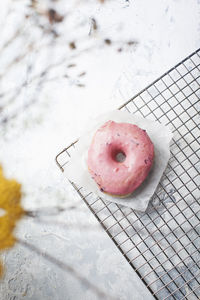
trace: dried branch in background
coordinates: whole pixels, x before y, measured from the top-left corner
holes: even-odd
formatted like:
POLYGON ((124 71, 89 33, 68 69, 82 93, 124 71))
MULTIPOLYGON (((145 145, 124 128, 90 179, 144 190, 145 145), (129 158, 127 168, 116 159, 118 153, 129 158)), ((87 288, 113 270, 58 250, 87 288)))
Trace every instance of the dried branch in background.
POLYGON ((53 9, 48 9, 47 14, 50 24, 57 23, 59 23, 63 21, 64 17, 65 16, 60 15, 58 12, 53 9))
POLYGON ((79 273, 73 268, 69 265, 64 262, 59 260, 51 255, 45 252, 44 252, 33 245, 28 243, 25 241, 21 239, 18 239, 18 243, 31 251, 35 252, 37 254, 42 256, 42 257, 58 267, 63 270, 67 272, 79 280, 83 284, 87 287, 88 287, 97 295, 99 299, 106 299, 113 300, 117 300, 117 299, 110 295, 108 295, 105 293, 95 285, 92 283, 85 277, 79 273))
MULTIPOLYGON (((61 80, 65 80, 80 88, 85 88, 85 83, 83 77, 87 76, 87 70, 78 71, 72 78, 70 74, 66 72, 66 68, 76 68, 77 65, 76 60, 85 53, 91 52, 102 47, 108 47, 119 53, 123 51, 125 45, 134 49, 137 45, 137 42, 133 40, 129 41, 121 40, 117 41, 102 35, 101 30, 101 19, 97 19, 93 15, 80 21, 77 15, 77 5, 82 5, 83 1, 78 2, 74 1, 68 2, 67 6, 61 12, 60 5, 63 0, 50 1, 45 4, 36 0, 31 0, 28 5, 22 1, 13 2, 12 10, 8 11, 7 15, 3 21, 5 25, 0 31, 2 37, 8 21, 13 25, 13 32, 3 40, 0 46, 0 59, 1 69, 0 76, 1 82, 0 95, 1 101, 0 112, 0 122, 1 126, 7 126, 11 120, 17 119, 21 113, 41 101, 43 85, 47 82, 55 82, 61 80), (13 16, 17 15, 18 22, 16 25, 13 16), (89 32, 85 32, 85 28, 90 24, 89 32), (17 76, 18 80, 13 83, 12 78, 17 76), (29 96, 25 98, 24 94, 28 92, 29 96), (55 53, 61 53, 56 58, 55 53), (11 86, 5 90, 4 86, 11 86), (21 7, 20 14, 18 5, 21 7)), ((107 2, 99 0, 98 2, 102 3, 107 2)))

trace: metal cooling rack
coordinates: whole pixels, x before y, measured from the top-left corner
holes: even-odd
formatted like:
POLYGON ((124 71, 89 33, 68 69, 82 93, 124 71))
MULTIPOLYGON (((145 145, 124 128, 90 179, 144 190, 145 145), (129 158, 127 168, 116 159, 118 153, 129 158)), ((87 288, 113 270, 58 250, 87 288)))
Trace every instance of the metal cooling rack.
MULTIPOLYGON (((200 299, 200 193, 199 189, 200 183, 200 131, 198 127, 200 123, 200 48, 181 62, 120 107, 120 109, 143 116, 170 126, 174 133, 174 137, 171 146, 171 156, 168 166, 150 203, 145 213, 140 213, 119 205, 105 201, 101 198, 87 192, 83 188, 71 183, 81 197, 98 220, 120 251, 140 277, 156 299, 200 299)), ((57 155, 56 161, 62 171, 75 147, 76 141, 57 155)))

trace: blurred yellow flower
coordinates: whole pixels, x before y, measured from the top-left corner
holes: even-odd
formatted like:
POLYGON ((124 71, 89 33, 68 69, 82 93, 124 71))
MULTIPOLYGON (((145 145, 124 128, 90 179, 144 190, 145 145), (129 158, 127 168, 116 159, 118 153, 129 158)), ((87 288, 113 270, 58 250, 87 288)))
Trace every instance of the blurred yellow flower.
MULTIPOLYGON (((21 185, 15 180, 9 180, 4 177, 2 168, 0 165, 0 251, 5 250, 13 246, 16 240, 13 234, 13 231, 16 225, 16 222, 21 218, 24 213, 24 211, 21 205, 21 185)), ((3 273, 3 266, 0 260, 0 278, 3 273)))

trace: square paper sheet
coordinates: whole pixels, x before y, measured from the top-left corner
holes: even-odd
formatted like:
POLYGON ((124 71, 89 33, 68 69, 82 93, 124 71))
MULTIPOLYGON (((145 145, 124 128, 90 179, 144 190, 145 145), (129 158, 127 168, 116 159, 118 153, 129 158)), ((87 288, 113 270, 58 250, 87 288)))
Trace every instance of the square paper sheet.
POLYGON ((69 162, 64 169, 64 173, 69 180, 91 192, 92 192, 104 199, 119 204, 130 207, 136 210, 145 211, 151 198, 153 195, 164 171, 167 165, 170 155, 170 142, 172 138, 172 133, 168 127, 163 125, 158 122, 152 121, 124 111, 115 110, 100 116, 94 120, 90 120, 90 130, 84 133, 77 143, 74 151, 69 162), (153 166, 149 174, 141 186, 132 193, 129 197, 123 198, 108 195, 101 192, 88 171, 87 164, 87 153, 94 134, 100 126, 109 120, 112 120, 116 122, 123 122, 135 124, 141 128, 146 130, 154 145, 155 155, 153 166))

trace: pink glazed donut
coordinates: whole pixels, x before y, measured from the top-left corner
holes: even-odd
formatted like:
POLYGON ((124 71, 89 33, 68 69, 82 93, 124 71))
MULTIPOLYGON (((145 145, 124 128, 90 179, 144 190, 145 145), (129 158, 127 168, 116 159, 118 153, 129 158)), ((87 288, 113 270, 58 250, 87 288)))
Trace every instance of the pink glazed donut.
POLYGON ((98 129, 93 138, 89 148, 87 161, 89 172, 99 187, 102 192, 119 196, 127 196, 133 192, 136 188, 140 186, 147 176, 151 168, 154 157, 154 146, 145 130, 141 129, 135 125, 127 123, 117 123, 113 121, 108 121, 98 129))

